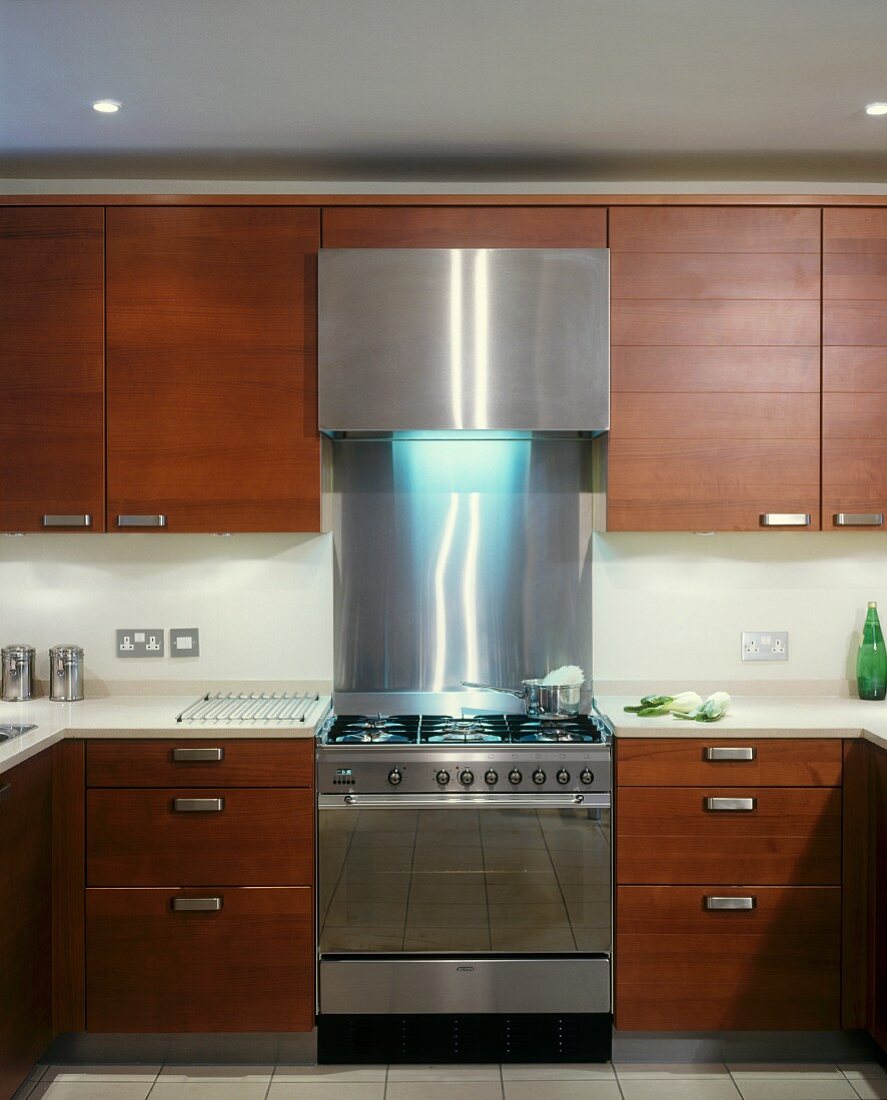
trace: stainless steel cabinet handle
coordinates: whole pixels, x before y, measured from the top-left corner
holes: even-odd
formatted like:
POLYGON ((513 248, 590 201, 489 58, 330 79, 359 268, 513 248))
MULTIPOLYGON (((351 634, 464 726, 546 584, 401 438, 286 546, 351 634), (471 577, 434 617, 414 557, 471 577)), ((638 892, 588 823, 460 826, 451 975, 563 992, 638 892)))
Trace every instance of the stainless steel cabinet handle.
POLYGON ((750 812, 756 809, 757 798, 721 797, 706 797, 705 802, 705 810, 713 812, 750 812))
POLYGON ((7 783, 0 786, 0 804, 11 797, 12 789, 12 784, 7 783))
POLYGON ((224 748, 219 748, 200 747, 198 748, 174 748, 172 755, 174 762, 216 762, 224 760, 224 748))
POLYGON ((44 514, 42 518, 42 526, 45 528, 87 528, 92 526, 92 514, 44 514))
POLYGON ((811 515, 808 513, 765 513, 760 515, 760 525, 763 527, 776 527, 787 526, 806 527, 811 525, 811 515))
POLYGON ((155 515, 118 515, 117 520, 117 524, 118 528, 132 528, 136 527, 163 528, 167 526, 167 517, 163 514, 155 515))
POLYGON ((705 747, 704 752, 704 759, 711 762, 724 761, 751 761, 755 759, 757 751, 755 747, 736 747, 718 746, 716 747, 705 747))
POLYGON ((220 895, 215 897, 190 898, 180 897, 172 898, 172 910, 181 912, 185 911, 190 912, 216 912, 221 910, 223 906, 223 899, 220 895))
POLYGON ((833 518, 836 526, 866 526, 875 527, 882 526, 884 522, 884 517, 883 513, 836 513, 833 518))
POLYGON ((194 812, 213 813, 222 812, 224 808, 224 798, 173 798, 173 808, 175 812, 194 812))
POLYGON ((752 896, 736 896, 732 897, 720 896, 705 896, 704 901, 704 906, 706 910, 751 910, 756 908, 756 897, 752 896))

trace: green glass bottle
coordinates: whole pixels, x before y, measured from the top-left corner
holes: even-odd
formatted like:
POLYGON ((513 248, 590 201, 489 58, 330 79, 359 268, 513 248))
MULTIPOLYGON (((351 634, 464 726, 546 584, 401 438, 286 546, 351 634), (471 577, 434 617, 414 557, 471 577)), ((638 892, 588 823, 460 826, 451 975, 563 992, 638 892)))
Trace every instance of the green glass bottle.
POLYGON ((884 700, 887 695, 887 651, 878 616, 876 602, 869 602, 868 608, 857 658, 857 682, 859 698, 867 700, 884 700))

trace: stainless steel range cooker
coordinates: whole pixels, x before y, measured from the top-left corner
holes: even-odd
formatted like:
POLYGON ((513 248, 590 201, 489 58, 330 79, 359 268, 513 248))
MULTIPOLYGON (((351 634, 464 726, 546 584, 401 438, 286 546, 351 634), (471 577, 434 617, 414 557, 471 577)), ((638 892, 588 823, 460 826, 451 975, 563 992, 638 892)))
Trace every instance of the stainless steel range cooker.
POLYGON ((608 1057, 611 1001, 610 961, 612 934, 610 729, 600 716, 532 718, 513 714, 479 714, 471 717, 393 712, 382 705, 378 715, 331 715, 319 734, 317 753, 319 824, 319 1043, 321 1060, 589 1060, 608 1057))

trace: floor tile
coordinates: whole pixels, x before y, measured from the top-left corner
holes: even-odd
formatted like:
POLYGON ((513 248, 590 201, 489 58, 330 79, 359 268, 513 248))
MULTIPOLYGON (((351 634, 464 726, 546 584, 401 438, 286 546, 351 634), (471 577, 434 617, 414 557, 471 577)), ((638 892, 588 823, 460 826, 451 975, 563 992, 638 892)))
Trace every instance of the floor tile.
MULTIPOLYGON (((750 1078, 734 1078, 744 1100, 858 1100, 858 1096, 846 1078, 829 1078, 812 1074, 805 1077, 797 1075, 757 1076, 750 1078)), ((625 1100, 629 1100, 627 1092, 625 1100)))
POLYGON ((621 1062, 615 1064, 615 1071, 621 1080, 648 1080, 682 1078, 704 1078, 708 1079, 729 1078, 729 1072, 725 1064, 721 1063, 629 1063, 621 1062))
POLYGON ((81 1081, 75 1082, 66 1081, 48 1082, 43 1078, 29 1095, 27 1100, 145 1100, 152 1088, 152 1082, 81 1081))
MULTIPOLYGON (((150 1094, 151 1100, 265 1100, 266 1094, 269 1090, 267 1082, 232 1081, 219 1079, 185 1083, 165 1081, 159 1078, 150 1094)), ((292 1086, 281 1086, 285 1088, 292 1086)))
POLYGON ((347 1065, 343 1066, 331 1065, 280 1065, 275 1068, 272 1080, 272 1084, 306 1082, 336 1082, 340 1083, 386 1081, 387 1065, 347 1065))
MULTIPOLYGON (((621 1100, 621 1094, 616 1080, 566 1080, 546 1079, 544 1085, 544 1100, 621 1100)), ((528 1080, 518 1081, 510 1080, 505 1082, 505 1100, 543 1100, 539 1080, 528 1080)))
POLYGON ((301 1081, 292 1081, 284 1083, 272 1083, 267 1095, 267 1100, 383 1100, 385 1093, 385 1080, 359 1082, 351 1081, 344 1083, 328 1080, 306 1078, 301 1081))
POLYGON ((436 1065, 419 1064, 415 1065, 390 1065, 388 1073, 388 1082, 450 1082, 471 1081, 500 1082, 500 1069, 498 1064, 436 1065))
POLYGON ((178 1083, 185 1084, 213 1082, 269 1083, 274 1069, 274 1065, 256 1066, 228 1065, 179 1065, 170 1063, 163 1066, 160 1072, 158 1083, 178 1083))
POLYGON ((553 1064, 503 1064, 502 1069, 503 1081, 528 1081, 553 1080, 576 1081, 594 1080, 609 1081, 616 1079, 613 1067, 610 1063, 582 1064, 551 1063, 553 1064))
POLYGON ((879 1076, 875 1075, 867 1077, 860 1075, 854 1075, 849 1078, 849 1082, 857 1095, 862 1100, 887 1100, 887 1076, 879 1076))
POLYGON ((850 1079, 859 1076, 869 1079, 875 1077, 887 1077, 887 1069, 878 1063, 872 1062, 870 1063, 838 1064, 838 1067, 843 1074, 850 1079))
POLYGON ((62 1064, 49 1066, 42 1081, 72 1082, 107 1081, 111 1082, 152 1083, 160 1071, 160 1064, 125 1064, 77 1065, 62 1064))
POLYGON ((740 1093, 729 1076, 713 1077, 626 1078, 619 1075, 619 1082, 624 1100, 740 1100, 740 1093))
MULTIPOLYGON (((389 1081, 385 1095, 385 1100, 502 1100, 502 1087, 499 1081, 451 1080, 447 1082, 433 1081, 389 1081)), ((343 1094, 329 1100, 347 1100, 343 1094)), ((537 1095, 532 1100, 540 1100, 537 1095)), ((276 1100, 272 1096, 268 1100, 276 1100)))
POLYGON ((841 1079, 843 1075, 837 1065, 830 1063, 789 1063, 728 1063, 727 1068, 736 1079, 748 1079, 777 1077, 784 1078, 793 1077, 807 1079, 841 1079))

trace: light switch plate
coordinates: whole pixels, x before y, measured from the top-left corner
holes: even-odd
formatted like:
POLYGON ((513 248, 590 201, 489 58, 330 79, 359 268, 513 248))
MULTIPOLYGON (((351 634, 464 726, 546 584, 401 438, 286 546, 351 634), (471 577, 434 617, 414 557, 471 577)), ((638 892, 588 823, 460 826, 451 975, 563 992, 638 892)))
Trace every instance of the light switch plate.
POLYGON ((742 632, 741 661, 787 661, 789 654, 789 635, 787 631, 760 631, 756 632, 742 632))
POLYGON ((165 649, 163 628, 125 628, 116 630, 116 656, 124 658, 156 658, 164 656, 165 649))
POLYGON ((170 656, 174 658, 191 657, 198 657, 200 652, 199 641, 199 628, 170 628, 170 656))

